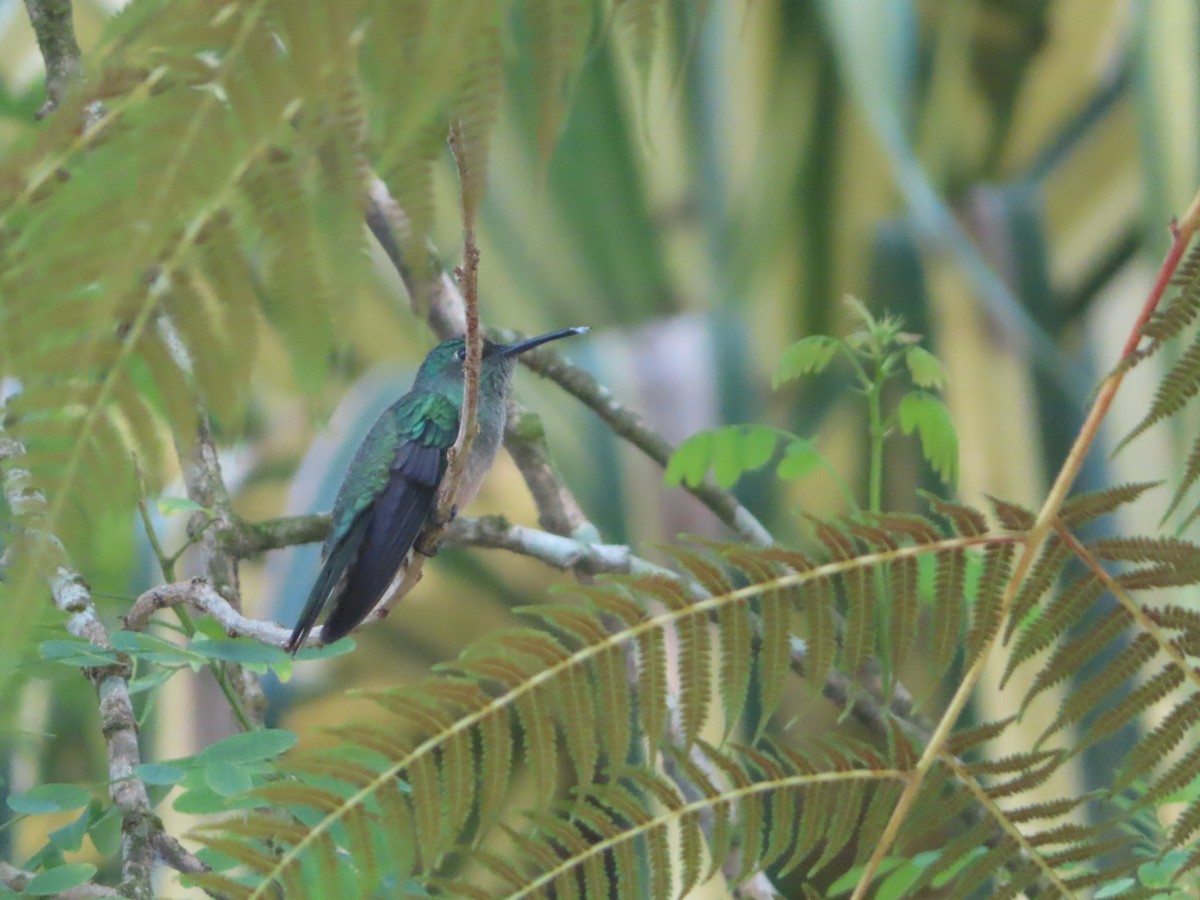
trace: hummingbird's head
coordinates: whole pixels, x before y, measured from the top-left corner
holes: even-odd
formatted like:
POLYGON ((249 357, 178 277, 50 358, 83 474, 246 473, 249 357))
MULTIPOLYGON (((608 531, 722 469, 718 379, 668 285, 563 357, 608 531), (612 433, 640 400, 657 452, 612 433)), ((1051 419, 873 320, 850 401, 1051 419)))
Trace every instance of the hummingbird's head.
MULTIPOLYGON (((502 389, 510 378, 518 356, 524 352, 545 343, 565 337, 585 333, 589 330, 586 325, 547 333, 542 335, 506 344, 484 338, 482 350, 481 387, 494 386, 502 389)), ((429 386, 435 383, 461 386, 463 379, 463 366, 467 355, 465 339, 460 337, 443 342, 431 351, 421 366, 417 376, 417 383, 429 386)))

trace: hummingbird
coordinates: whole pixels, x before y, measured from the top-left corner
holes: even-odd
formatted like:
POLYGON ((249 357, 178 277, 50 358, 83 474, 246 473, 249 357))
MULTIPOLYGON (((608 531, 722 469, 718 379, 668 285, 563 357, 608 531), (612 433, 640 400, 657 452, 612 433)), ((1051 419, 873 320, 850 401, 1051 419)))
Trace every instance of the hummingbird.
MULTIPOLYGON (((321 633, 321 643, 328 644, 351 632, 389 593, 435 511, 436 497, 447 467, 449 449, 456 443, 464 399, 463 365, 467 354, 464 338, 455 338, 437 345, 421 363, 411 390, 381 414, 360 445, 337 495, 322 555, 322 567, 285 649, 295 654, 307 639, 322 609, 333 600, 321 633)), ((464 506, 474 497, 502 442, 509 389, 518 355, 550 341, 587 332, 587 327, 574 327, 507 344, 484 339, 478 388, 477 431, 464 464, 455 500, 464 506)))

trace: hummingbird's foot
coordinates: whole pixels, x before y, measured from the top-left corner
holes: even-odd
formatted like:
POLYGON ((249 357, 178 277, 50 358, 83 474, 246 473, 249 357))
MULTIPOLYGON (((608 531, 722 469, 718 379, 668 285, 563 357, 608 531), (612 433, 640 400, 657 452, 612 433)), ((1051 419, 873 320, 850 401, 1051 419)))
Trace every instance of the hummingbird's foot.
POLYGON ((431 532, 424 532, 414 544, 413 549, 417 552, 428 558, 432 558, 437 555, 440 548, 440 539, 434 539, 430 537, 431 532))

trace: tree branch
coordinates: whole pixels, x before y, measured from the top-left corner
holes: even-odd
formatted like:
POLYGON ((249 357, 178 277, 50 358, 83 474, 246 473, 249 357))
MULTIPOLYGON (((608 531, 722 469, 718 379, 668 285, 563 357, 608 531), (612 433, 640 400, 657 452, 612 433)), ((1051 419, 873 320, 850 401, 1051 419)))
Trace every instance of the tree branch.
POLYGON ((82 70, 80 49, 75 36, 71 0, 24 0, 27 10, 46 69, 46 90, 47 98, 36 114, 37 119, 44 118, 56 109, 73 83, 80 78, 82 70))
MULTIPOLYGON (((189 535, 199 539, 203 554, 203 565, 214 588, 237 610, 241 607, 240 583, 238 567, 239 557, 226 549, 226 535, 238 530, 238 524, 232 512, 229 494, 223 478, 220 462, 208 421, 201 415, 194 446, 188 451, 178 445, 188 497, 206 510, 194 514, 189 524, 189 535)), ((223 663, 223 671, 232 685, 237 702, 232 710, 244 729, 261 727, 266 709, 266 699, 257 675, 234 663, 223 663)))

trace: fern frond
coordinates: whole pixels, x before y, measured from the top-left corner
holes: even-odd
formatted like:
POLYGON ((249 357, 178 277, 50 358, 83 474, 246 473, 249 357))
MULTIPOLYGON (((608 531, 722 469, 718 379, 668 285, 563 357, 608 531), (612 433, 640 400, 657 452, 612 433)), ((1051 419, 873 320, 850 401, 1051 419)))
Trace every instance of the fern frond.
POLYGON ((1027 709, 1034 699, 1044 691, 1075 675, 1085 663, 1092 659, 1103 658, 1109 646, 1123 634, 1133 621, 1129 611, 1121 606, 1115 606, 1102 615, 1099 621, 1090 624, 1084 633, 1057 647, 1050 659, 1040 668, 1022 702, 1022 710, 1027 709))
POLYGON ((1075 495, 1065 500, 1059 515, 1060 519, 1067 528, 1074 530, 1095 519, 1113 512, 1119 508, 1135 501, 1147 491, 1160 485, 1162 482, 1138 482, 1119 485, 1095 491, 1075 495))
POLYGON ((1001 603, 1003 592, 1011 570, 1015 547, 1010 543, 996 542, 988 545, 984 551, 983 567, 972 606, 971 623, 965 642, 965 661, 969 665, 988 647, 1003 623, 1001 603))
POLYGON ((1200 335, 1197 335, 1176 361, 1161 381, 1149 409, 1140 421, 1118 444, 1114 452, 1120 450, 1155 424, 1179 412, 1200 389, 1200 335))
POLYGON ((1106 699, 1111 697, 1146 664, 1155 657, 1159 647, 1149 634, 1139 634, 1113 658, 1107 662, 1103 669, 1095 676, 1076 686, 1072 694, 1064 700, 1056 717, 1039 738, 1039 742, 1063 728, 1077 723, 1100 707, 1106 699))
POLYGON ((1014 632, 1041 598, 1052 586, 1060 576, 1064 566, 1073 553, 1056 535, 1047 540, 1039 557, 1032 567, 1013 602, 1005 628, 1004 640, 1006 644, 1010 641, 1014 632))
POLYGON ((1065 589, 1057 593, 1032 621, 1021 629, 1009 653, 1008 661, 1001 679, 1002 688, 1020 665, 1049 646, 1063 634, 1067 628, 1082 618, 1084 612, 1098 600, 1104 592, 1105 584, 1090 572, 1072 581, 1065 589))
MULTIPOLYGON (((935 676, 940 676, 950 664, 958 647, 964 616, 964 589, 966 569, 965 551, 957 549, 939 553, 936 558, 935 588, 933 602, 931 630, 931 669, 935 676)), ((962 524, 972 528, 978 525, 982 528, 986 523, 968 516, 962 524)))
POLYGON ((571 77, 578 67, 587 44, 587 37, 592 25, 593 10, 591 0, 528 0, 527 13, 533 35, 532 59, 537 111, 536 145, 543 159, 548 159, 557 139, 566 106, 566 97, 571 77))

